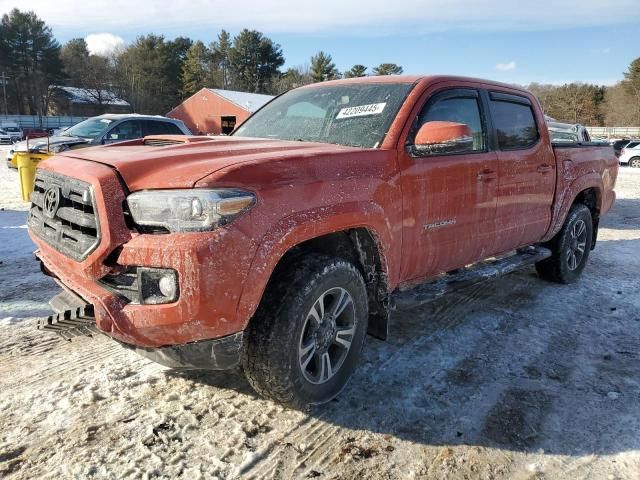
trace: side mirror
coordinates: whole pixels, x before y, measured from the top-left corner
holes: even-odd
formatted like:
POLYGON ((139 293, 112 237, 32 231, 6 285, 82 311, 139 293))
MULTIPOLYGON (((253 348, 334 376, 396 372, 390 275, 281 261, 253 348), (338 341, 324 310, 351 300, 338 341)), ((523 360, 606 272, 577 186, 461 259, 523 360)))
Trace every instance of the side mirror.
POLYGON ((443 121, 431 121, 423 124, 417 132, 414 143, 414 149, 417 154, 428 154, 432 155, 439 154, 460 153, 473 150, 473 135, 471 129, 468 125, 462 123, 443 121))

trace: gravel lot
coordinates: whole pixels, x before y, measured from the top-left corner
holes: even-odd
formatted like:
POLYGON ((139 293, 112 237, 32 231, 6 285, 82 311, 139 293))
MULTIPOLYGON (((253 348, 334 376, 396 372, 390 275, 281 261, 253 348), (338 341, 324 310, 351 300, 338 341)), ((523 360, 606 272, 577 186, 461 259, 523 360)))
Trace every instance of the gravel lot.
POLYGON ((424 308, 394 312, 391 342, 368 339, 362 366, 341 396, 329 405, 307 412, 291 411, 257 397, 238 373, 179 373, 154 364, 123 349, 104 336, 67 342, 50 333, 35 331, 35 317, 48 313, 47 301, 58 288, 39 272, 25 228, 26 208, 17 197, 17 174, 0 165, 0 275, 0 478, 232 478, 409 479, 414 478, 605 479, 640 478, 640 196, 640 170, 621 168, 616 209, 603 220, 599 242, 579 283, 568 287, 540 281, 531 269, 460 291, 424 308))

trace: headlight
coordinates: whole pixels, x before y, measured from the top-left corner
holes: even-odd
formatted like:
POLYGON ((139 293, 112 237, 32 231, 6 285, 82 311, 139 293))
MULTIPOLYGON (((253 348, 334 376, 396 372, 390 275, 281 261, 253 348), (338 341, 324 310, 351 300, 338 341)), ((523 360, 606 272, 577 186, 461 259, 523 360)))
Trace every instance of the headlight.
POLYGON ((172 232, 180 232, 203 231, 211 230, 229 222, 252 207, 255 202, 255 196, 247 191, 235 189, 183 189, 179 190, 152 190, 133 193, 127 197, 127 203, 134 222, 139 226, 162 227, 172 232))

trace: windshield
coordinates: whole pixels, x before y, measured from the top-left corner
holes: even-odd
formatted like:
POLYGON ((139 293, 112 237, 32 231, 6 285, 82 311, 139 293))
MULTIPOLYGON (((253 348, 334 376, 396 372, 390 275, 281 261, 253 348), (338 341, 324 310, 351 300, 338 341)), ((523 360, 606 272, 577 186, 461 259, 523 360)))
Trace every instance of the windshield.
POLYGON ((5 126, 1 128, 6 132, 19 133, 19 131, 18 127, 9 126, 5 126))
POLYGON ((411 89, 411 84, 364 84, 321 86, 293 90, 277 98, 258 111, 239 127, 233 135, 238 137, 271 138, 285 140, 307 141, 370 148, 379 146, 402 103, 411 89))
POLYGON ((63 136, 89 138, 92 139, 98 136, 105 131, 110 124, 114 122, 112 119, 96 117, 86 120, 64 131, 61 135, 63 136))

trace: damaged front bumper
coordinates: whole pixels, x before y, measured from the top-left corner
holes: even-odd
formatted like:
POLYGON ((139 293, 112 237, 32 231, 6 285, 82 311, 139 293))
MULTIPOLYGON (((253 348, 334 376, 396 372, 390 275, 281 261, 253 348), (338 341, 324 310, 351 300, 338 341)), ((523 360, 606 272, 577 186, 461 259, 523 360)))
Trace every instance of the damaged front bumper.
POLYGON ((223 370, 233 369, 239 365, 241 356, 243 341, 243 331, 221 338, 190 343, 156 348, 144 348, 126 344, 121 344, 126 348, 130 349, 143 356, 157 363, 171 368, 182 369, 223 370))
POLYGON ((37 329, 56 331, 63 339, 69 340, 77 336, 91 336, 98 331, 95 320, 93 306, 72 292, 64 289, 63 291, 51 299, 49 303, 53 309, 55 313, 47 318, 38 318, 37 329))
MULTIPOLYGON (((155 362, 171 368, 184 369, 225 370, 232 369, 239 366, 243 342, 243 331, 220 338, 155 348, 146 348, 120 342, 122 346, 135 352, 155 362)), ((71 291, 63 287, 63 291, 54 297, 49 302, 55 313, 47 318, 38 319, 37 329, 56 331, 64 339, 69 340, 78 336, 90 336, 101 331, 97 328, 93 306, 71 291)))

